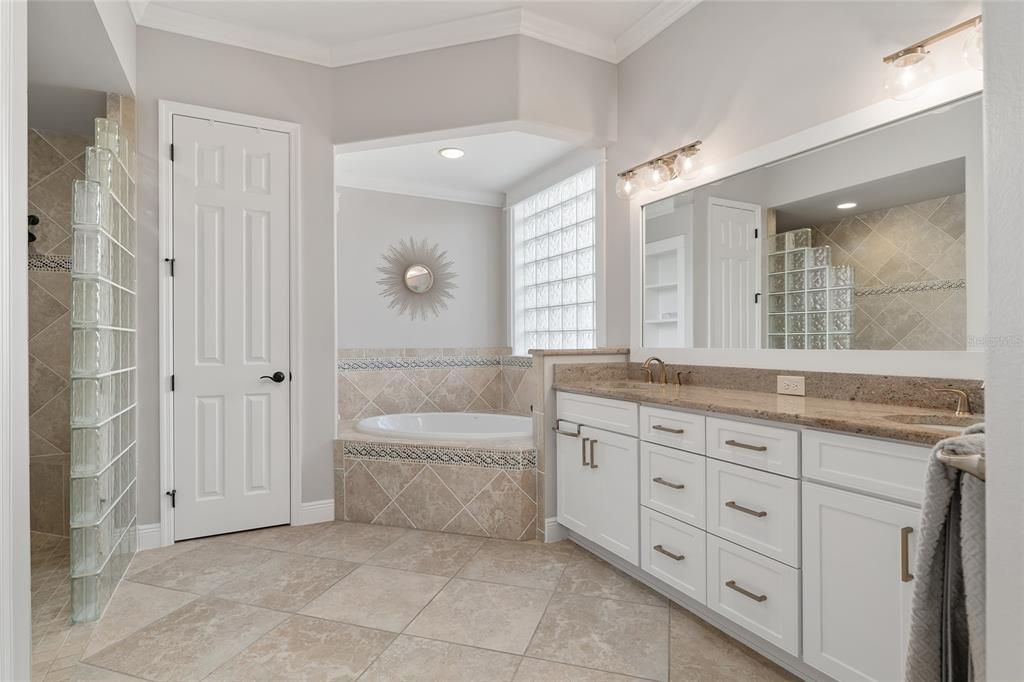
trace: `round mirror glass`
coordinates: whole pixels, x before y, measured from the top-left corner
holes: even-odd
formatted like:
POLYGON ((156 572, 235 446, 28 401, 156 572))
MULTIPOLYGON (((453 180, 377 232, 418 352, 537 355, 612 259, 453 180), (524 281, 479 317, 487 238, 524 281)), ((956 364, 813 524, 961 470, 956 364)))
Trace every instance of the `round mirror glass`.
POLYGON ((432 273, 428 267, 416 264, 408 267, 405 272, 404 277, 404 281, 407 288, 414 293, 425 293, 430 290, 433 285, 434 278, 432 273))

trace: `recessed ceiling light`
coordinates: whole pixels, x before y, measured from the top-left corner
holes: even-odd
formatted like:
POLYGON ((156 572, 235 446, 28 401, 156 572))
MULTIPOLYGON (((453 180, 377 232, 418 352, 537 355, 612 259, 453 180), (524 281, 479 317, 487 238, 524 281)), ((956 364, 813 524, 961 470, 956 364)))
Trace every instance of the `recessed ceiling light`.
POLYGON ((438 152, 441 156, 447 159, 458 159, 464 156, 465 153, 462 149, 454 147, 444 147, 446 148, 441 148, 438 152))
POLYGON ((858 205, 854 202, 845 202, 838 204, 836 208, 842 210, 846 210, 854 208, 858 205))

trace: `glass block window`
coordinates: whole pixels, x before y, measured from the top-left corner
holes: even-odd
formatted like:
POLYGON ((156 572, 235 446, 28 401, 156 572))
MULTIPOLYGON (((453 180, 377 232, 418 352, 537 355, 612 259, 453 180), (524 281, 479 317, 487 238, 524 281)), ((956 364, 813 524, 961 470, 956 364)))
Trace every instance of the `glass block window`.
POLYGON ((512 208, 513 260, 513 345, 515 353, 524 354, 530 349, 582 349, 596 347, 596 215, 595 168, 591 167, 520 202, 512 208))

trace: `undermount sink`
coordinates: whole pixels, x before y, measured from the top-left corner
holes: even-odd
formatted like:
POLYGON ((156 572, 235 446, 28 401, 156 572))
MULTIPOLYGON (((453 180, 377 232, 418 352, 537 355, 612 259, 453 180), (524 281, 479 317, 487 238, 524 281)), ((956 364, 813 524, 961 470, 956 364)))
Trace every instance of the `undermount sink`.
POLYGON ((968 415, 964 416, 948 415, 931 415, 911 414, 909 415, 886 415, 885 420, 911 425, 926 425, 958 432, 964 428, 983 421, 983 415, 968 415))

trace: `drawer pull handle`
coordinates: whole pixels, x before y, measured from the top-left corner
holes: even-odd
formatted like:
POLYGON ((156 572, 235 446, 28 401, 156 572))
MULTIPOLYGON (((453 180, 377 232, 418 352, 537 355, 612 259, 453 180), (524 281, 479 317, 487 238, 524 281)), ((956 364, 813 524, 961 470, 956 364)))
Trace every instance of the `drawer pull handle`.
POLYGON ((651 427, 653 430, 665 432, 675 434, 681 434, 685 433, 685 429, 668 427, 660 424, 656 424, 651 427))
POLYGON ((680 561, 685 559, 685 556, 680 554, 675 554, 670 551, 665 549, 662 545, 654 545, 653 549, 657 552, 666 556, 676 561, 680 561))
POLYGON ((761 594, 759 595, 749 591, 738 585, 737 585, 735 580, 730 580, 725 583, 725 586, 757 602, 763 602, 768 599, 767 595, 761 594))
POLYGON ((669 487, 673 489, 680 490, 686 488, 685 484, 679 483, 673 483, 664 479, 661 477, 655 477, 652 482, 669 487))
POLYGON ((575 433, 570 432, 561 430, 560 425, 561 419, 556 419, 556 424, 552 430, 558 434, 579 438, 582 425, 577 424, 575 433))
POLYGON ((766 517, 768 513, 767 511, 759 511, 748 508, 738 504, 734 501, 727 501, 724 506, 758 518, 766 517))
POLYGON ((759 445, 753 445, 730 439, 725 441, 725 445, 749 450, 759 452, 767 451, 767 446, 759 445))
POLYGON ((909 550, 909 535, 913 532, 913 528, 904 526, 901 530, 901 582, 908 582, 914 579, 914 575, 910 572, 909 565, 910 561, 909 550))
POLYGON ((595 447, 598 442, 596 439, 590 439, 590 463, 589 465, 591 469, 596 469, 600 467, 596 463, 596 458, 595 447))
POLYGON ((590 440, 589 438, 583 438, 582 443, 581 451, 582 459, 582 466, 586 467, 590 465, 587 460, 587 455, 586 451, 587 445, 590 440))

